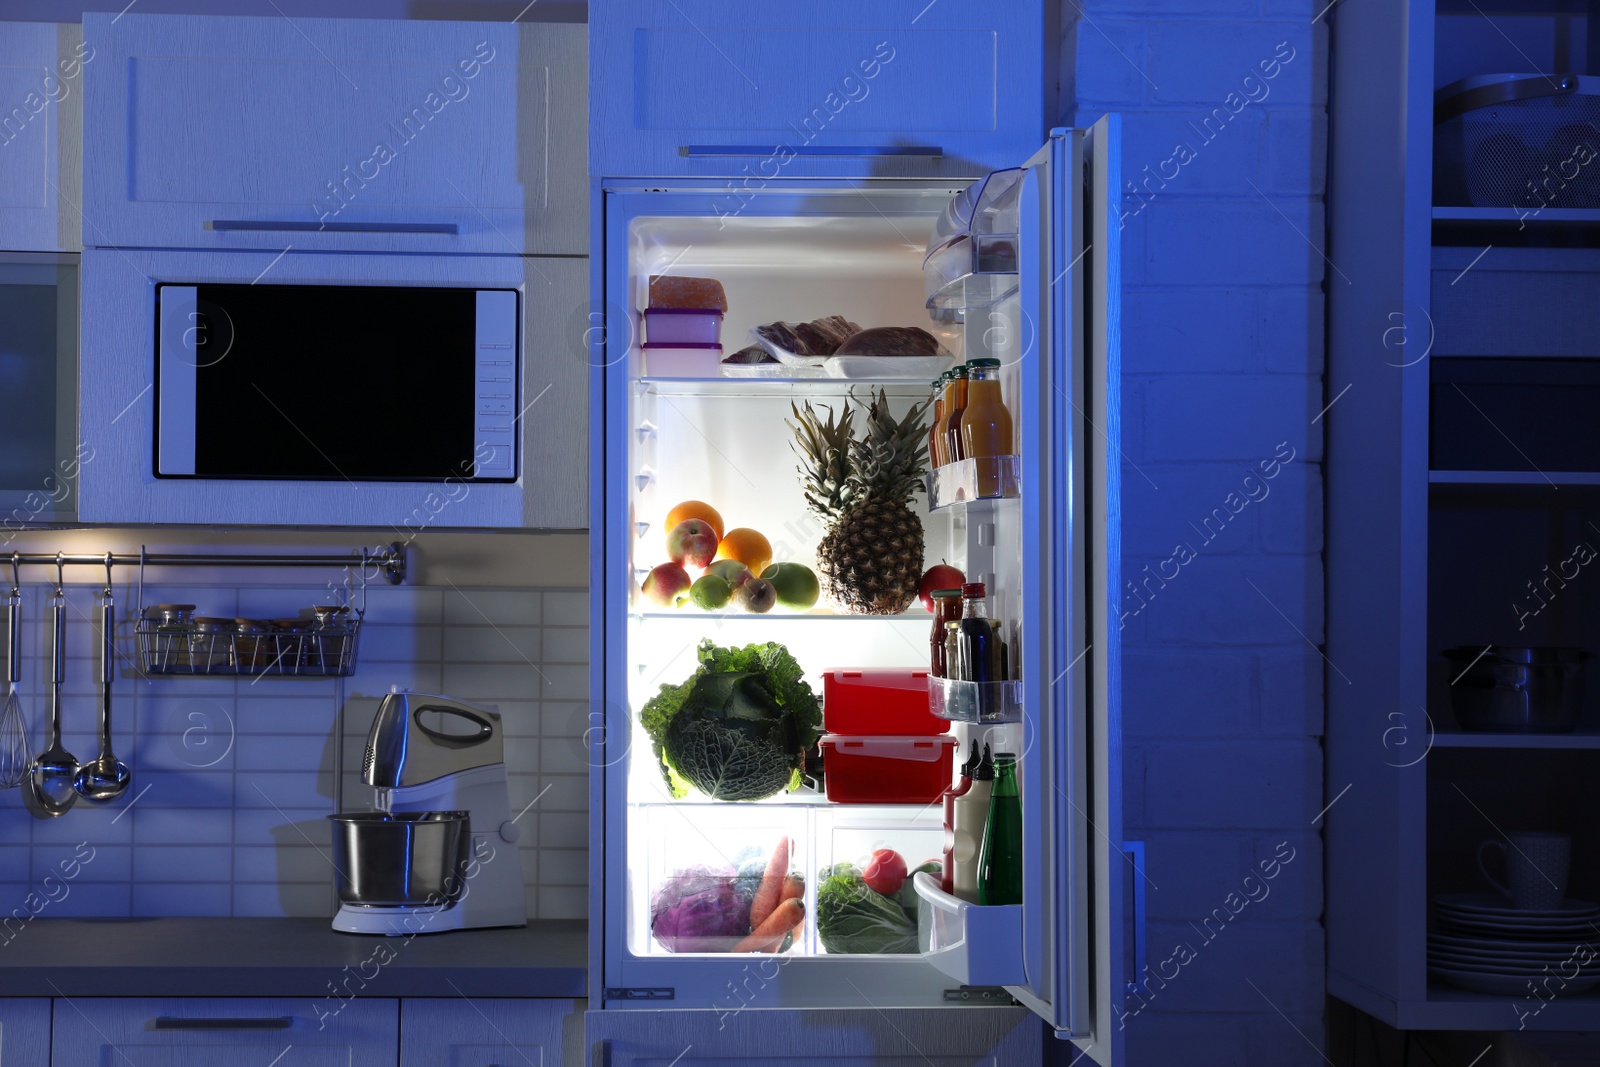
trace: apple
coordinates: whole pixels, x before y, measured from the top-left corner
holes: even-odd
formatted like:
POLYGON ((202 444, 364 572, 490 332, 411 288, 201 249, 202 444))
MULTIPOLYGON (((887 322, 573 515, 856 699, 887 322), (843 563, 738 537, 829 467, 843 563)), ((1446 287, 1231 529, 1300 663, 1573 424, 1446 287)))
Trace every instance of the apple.
POLYGON ((708 611, 716 611, 727 607, 731 599, 733 587, 725 580, 718 575, 707 573, 694 581, 690 591, 690 597, 698 607, 708 611))
POLYGON ((736 587, 753 576, 746 565, 736 560, 727 559, 713 561, 707 568, 707 573, 720 577, 732 587, 736 587))
POLYGON ((651 570, 644 580, 641 591, 646 598, 663 607, 681 607, 689 598, 692 582, 684 568, 676 563, 664 563, 651 570))
POLYGON ((956 568, 942 563, 929 568, 924 574, 919 585, 919 597, 925 610, 932 614, 935 609, 932 595, 935 590, 950 588, 960 588, 966 580, 962 572, 956 568))
POLYGON ((776 602, 776 592, 771 583, 763 579, 751 577, 735 587, 732 596, 735 603, 746 612, 762 614, 769 612, 776 602))
POLYGON ((681 566, 703 569, 709 565, 715 557, 720 538, 709 523, 699 519, 688 519, 676 525, 667 536, 667 551, 672 562, 681 566))

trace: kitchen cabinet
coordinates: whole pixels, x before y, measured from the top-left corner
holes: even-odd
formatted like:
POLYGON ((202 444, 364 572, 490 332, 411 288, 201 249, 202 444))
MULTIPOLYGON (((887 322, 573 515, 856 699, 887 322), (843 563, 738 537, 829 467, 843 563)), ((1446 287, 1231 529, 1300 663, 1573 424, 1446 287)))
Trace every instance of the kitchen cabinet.
POLYGON ((0 1062, 7 1067, 46 1067, 51 1061, 51 1000, 47 998, 0 998, 0 1062))
POLYGON ((358 997, 328 997, 287 999, 76 998, 56 1001, 51 1062, 57 1067, 79 1067, 91 1063, 133 1062, 143 1067, 187 1067, 233 1061, 271 1063, 281 1067, 393 1067, 398 1057, 399 1001, 358 997))
POLYGON ((697 176, 738 179, 720 193, 731 211, 774 179, 816 175, 877 176, 977 176, 992 168, 1011 166, 1035 151, 1057 109, 1055 5, 1029 0, 1000 4, 953 0, 932 4, 879 0, 811 0, 802 4, 754 5, 726 0, 691 0, 669 5, 632 0, 596 5, 590 16, 590 69, 607 73, 591 81, 590 172, 598 175, 697 176))
POLYGON ((85 214, 96 223, 87 243, 108 246, 583 255, 588 243, 585 172, 585 37, 581 25, 177 16, 86 13, 84 35, 96 58, 86 69, 85 122, 97 147, 85 166, 85 214))
POLYGON ((571 1000, 546 1000, 461 998, 457 999, 404 999, 401 1010, 400 1067, 497 1067, 514 1064, 562 1065, 564 1028, 577 1028, 579 1013, 571 1000))
MULTIPOLYGON (((1488 892, 1474 856, 1480 842, 1517 830, 1549 830, 1573 836, 1569 898, 1600 900, 1600 821, 1590 784, 1600 769, 1600 707, 1591 684, 1574 731, 1545 733, 1469 728, 1456 713, 1478 676, 1443 652, 1466 647, 1465 659, 1513 646, 1596 648, 1600 605, 1574 557, 1575 546, 1594 545, 1600 517, 1600 464, 1577 460, 1593 436, 1592 407, 1581 403, 1599 376, 1590 319, 1600 210, 1461 204, 1435 184, 1435 91, 1464 76, 1568 68, 1561 34, 1518 46, 1490 32, 1479 9, 1414 0, 1401 4, 1341 6, 1333 20, 1328 310, 1326 747, 1327 985, 1329 993, 1401 1030, 1590 1030, 1600 1027, 1600 995, 1552 971, 1461 988, 1462 969, 1430 964, 1430 932, 1442 929, 1433 903, 1442 894, 1488 892)), ((1519 5, 1517 21, 1529 32, 1566 23, 1566 4, 1519 5)), ((1500 109, 1498 134, 1519 135, 1515 108, 1500 109)), ((1501 187, 1522 193, 1508 154, 1501 187)))
POLYGON ((81 160, 84 75, 95 54, 84 41, 81 25, 73 23, 0 23, 0 251, 77 252, 81 246, 81 160))
MULTIPOLYGON (((464 527, 584 528, 587 524, 587 352, 584 348, 587 266, 584 259, 487 256, 338 255, 265 252, 187 252, 91 248, 83 256, 82 436, 94 457, 82 464, 80 519, 91 522, 378 526, 409 535, 425 530, 464 527), (163 282, 275 283, 275 279, 318 285, 451 286, 518 289, 523 312, 521 392, 517 400, 522 456, 518 481, 506 483, 224 480, 205 478, 157 478, 154 473, 156 286, 163 282)), ((362 395, 333 395, 326 396, 327 419, 338 419, 342 405, 369 403, 362 395)), ((375 352, 371 374, 384 374, 382 352, 375 352)))

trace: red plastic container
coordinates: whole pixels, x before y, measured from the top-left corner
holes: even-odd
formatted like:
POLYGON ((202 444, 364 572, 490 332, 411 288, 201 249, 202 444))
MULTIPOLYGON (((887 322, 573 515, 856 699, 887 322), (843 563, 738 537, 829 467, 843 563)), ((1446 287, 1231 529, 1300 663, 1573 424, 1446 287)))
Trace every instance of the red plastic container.
POLYGON ((951 785, 956 738, 946 735, 921 737, 907 736, 859 737, 826 735, 821 740, 827 800, 837 803, 930 803, 938 801, 951 785))
POLYGON ((927 737, 949 732, 951 722, 933 715, 929 710, 928 669, 900 669, 864 668, 827 670, 823 675, 824 729, 831 734, 858 736, 910 736, 927 737))

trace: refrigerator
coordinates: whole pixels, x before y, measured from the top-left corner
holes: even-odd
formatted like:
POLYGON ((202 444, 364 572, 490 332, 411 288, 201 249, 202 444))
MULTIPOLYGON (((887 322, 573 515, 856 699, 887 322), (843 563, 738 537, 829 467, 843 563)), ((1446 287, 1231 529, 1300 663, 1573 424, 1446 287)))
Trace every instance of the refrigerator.
MULTIPOLYGON (((1054 129, 1036 155, 983 179, 776 178, 758 183, 607 176, 595 179, 593 285, 588 338, 591 392, 591 700, 586 750, 591 766, 590 1013, 702 1013, 643 1016, 635 1032, 699 1017, 713 1035, 730 1014, 779 1009, 941 1010, 954 1015, 975 1005, 1022 1004, 1098 1064, 1119 1064, 1127 980, 1139 967, 1137 850, 1121 840, 1119 566, 1119 118, 1108 115, 1086 129, 1054 129), (1016 429, 1017 481, 1006 498, 951 500, 953 471, 935 471, 910 502, 924 529, 923 567, 946 561, 988 585, 990 614, 1002 620, 1014 680, 1010 722, 953 723, 963 759, 973 738, 1017 754, 1023 828, 1023 902, 988 908, 910 886, 918 934, 914 952, 827 952, 816 922, 821 876, 890 847, 914 864, 943 852, 942 804, 831 803, 806 766, 801 788, 750 802, 672 794, 644 722, 652 698, 692 676, 702 641, 729 648, 780 643, 820 698, 824 670, 929 667, 931 616, 916 601, 900 615, 850 615, 824 601, 809 611, 747 612, 664 606, 641 591, 654 568, 668 559, 666 514, 684 500, 711 503, 725 526, 761 530, 774 558, 815 568, 826 526, 807 506, 792 426, 802 409, 838 412, 881 391, 897 417, 931 396, 930 375, 883 360, 795 369, 784 363, 730 372, 690 350, 659 357, 642 320, 652 275, 718 279, 727 293, 721 355, 750 345, 752 326, 839 315, 860 326, 921 326, 960 362, 985 355, 1000 360, 1002 392, 1016 429), (663 944, 656 915, 705 872, 752 871, 783 837, 792 840, 791 866, 803 879, 803 922, 778 952, 693 951, 693 938, 663 944)), ((679 1053, 663 1043, 661 1064, 679 1053)))

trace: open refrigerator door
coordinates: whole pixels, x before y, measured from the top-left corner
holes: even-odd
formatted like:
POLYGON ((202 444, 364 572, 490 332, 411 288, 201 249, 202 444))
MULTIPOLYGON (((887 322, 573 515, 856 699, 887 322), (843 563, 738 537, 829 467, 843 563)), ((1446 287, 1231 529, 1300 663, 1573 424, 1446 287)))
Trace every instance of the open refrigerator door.
POLYGON ((604 819, 597 1006, 608 1008, 881 1007, 1026 1003, 1060 1030, 1087 1034, 1091 863, 1086 824, 1089 664, 1063 657, 1087 649, 1090 512, 1082 406, 1081 286, 1065 271, 1082 225, 1076 170, 1082 135, 1060 132, 1030 165, 974 183, 896 180, 768 182, 759 192, 734 193, 726 183, 601 182, 607 333, 594 349, 600 418, 595 518, 596 656, 595 802, 604 819), (981 906, 938 888, 946 844, 943 796, 974 744, 1017 756, 1022 816, 1021 904, 981 906), (924 571, 941 562, 982 586, 998 652, 985 679, 941 678, 933 615, 919 602, 924 571), (937 376, 976 360, 997 387, 1015 430, 1005 455, 959 457, 932 422, 937 376), (919 706, 902 716, 890 709, 909 686, 919 706))

